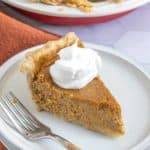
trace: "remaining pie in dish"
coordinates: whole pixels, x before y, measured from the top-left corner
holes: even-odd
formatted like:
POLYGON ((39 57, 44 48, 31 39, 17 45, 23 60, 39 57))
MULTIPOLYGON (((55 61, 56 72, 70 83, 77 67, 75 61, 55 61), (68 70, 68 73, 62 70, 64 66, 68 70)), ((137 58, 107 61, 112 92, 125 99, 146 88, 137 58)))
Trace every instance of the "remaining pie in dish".
MULTIPOLYGON (((76 7, 85 12, 91 12, 93 7, 92 1, 93 2, 104 1, 106 0, 89 0, 91 1, 87 0, 31 0, 31 1, 44 3, 46 4, 53 5, 64 4, 70 7, 76 7)), ((123 0, 111 0, 114 2, 118 2, 116 3, 121 2, 125 0, 123 0)))
POLYGON ((71 7, 76 7, 83 11, 88 12, 90 12, 92 9, 92 3, 91 3, 87 0, 31 0, 31 1, 44 3, 47 4, 53 5, 64 4, 71 7))
POLYGON ((54 41, 50 41, 41 48, 37 50, 30 52, 26 53, 26 59, 21 63, 20 67, 21 71, 27 73, 27 76, 32 93, 33 100, 37 105, 40 110, 42 110, 54 113, 68 121, 77 123, 87 128, 107 135, 114 136, 119 136, 124 134, 124 128, 122 119, 121 110, 120 106, 116 100, 105 86, 102 80, 98 76, 92 80, 89 84, 84 87, 80 89, 67 89, 61 88, 54 83, 49 73, 49 68, 55 61, 59 59, 58 54, 59 51, 64 48, 73 45, 76 41, 79 47, 84 47, 83 43, 82 43, 74 33, 69 33, 61 39, 54 41))

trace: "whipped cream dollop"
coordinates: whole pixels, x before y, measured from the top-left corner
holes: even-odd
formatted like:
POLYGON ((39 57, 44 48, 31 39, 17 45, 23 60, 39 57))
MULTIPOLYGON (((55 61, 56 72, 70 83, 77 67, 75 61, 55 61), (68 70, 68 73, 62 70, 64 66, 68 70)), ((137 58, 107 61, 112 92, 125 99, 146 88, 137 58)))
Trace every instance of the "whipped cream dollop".
POLYGON ((49 72, 53 80, 59 87, 67 89, 79 89, 84 87, 85 86, 97 76, 98 76, 101 69, 102 62, 101 58, 94 50, 87 48, 81 48, 77 46, 77 42, 71 46, 63 48, 58 54, 60 58, 49 68, 49 72))

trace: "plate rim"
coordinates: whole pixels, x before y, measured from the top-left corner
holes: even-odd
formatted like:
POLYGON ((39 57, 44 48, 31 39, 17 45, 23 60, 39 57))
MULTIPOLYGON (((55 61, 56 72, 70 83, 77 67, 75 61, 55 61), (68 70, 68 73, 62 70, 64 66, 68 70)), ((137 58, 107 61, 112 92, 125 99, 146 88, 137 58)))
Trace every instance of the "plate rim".
MULTIPOLYGON (((115 56, 123 60, 124 60, 131 65, 140 71, 143 75, 144 76, 150 81, 150 75, 144 68, 144 67, 134 60, 130 58, 124 54, 120 53, 113 48, 110 48, 112 47, 97 44, 93 44, 88 42, 84 42, 85 46, 88 47, 95 49, 97 51, 101 51, 108 54, 115 56)), ((27 51, 30 51, 41 47, 45 44, 39 44, 41 45, 37 45, 30 48, 28 48, 16 54, 11 57, 1 65, 0 66, 0 79, 3 78, 3 77, 8 70, 16 63, 20 60, 27 51)), ((149 143, 150 141, 150 132, 145 138, 136 145, 129 150, 142 150, 148 146, 150 145, 149 143)), ((6 146, 9 149, 10 144, 11 145, 17 147, 17 145, 16 145, 11 141, 6 142, 5 135, 2 135, 0 132, 0 134, 5 140, 4 142, 1 136, 1 139, 2 141, 6 146)), ((0 118, 0 120, 8 126, 4 121, 0 118)))
MULTIPOLYGON (((113 2, 113 5, 111 9, 109 8, 108 10, 108 7, 106 12, 98 8, 98 13, 97 10, 94 14, 94 11, 90 13, 85 13, 77 9, 76 8, 74 15, 73 13, 69 13, 72 11, 68 11, 70 12, 65 14, 57 10, 63 6, 58 6, 56 12, 50 11, 52 9, 47 10, 47 9, 40 10, 33 8, 35 7, 29 8, 21 4, 19 4, 15 1, 9 0, 0 0, 3 2, 12 6, 23 10, 26 11, 38 14, 40 14, 48 16, 63 17, 70 18, 81 18, 98 17, 102 17, 106 16, 113 15, 121 13, 135 9, 138 7, 139 7, 150 2, 150 0, 131 0, 123 2, 119 4, 114 4, 113 2)), ((64 6, 63 7, 63 8, 67 8, 69 7, 64 6)), ((109 3, 107 2, 102 2, 105 3, 109 3)), ((69 8, 71 10, 73 8, 69 8)), ((41 5, 43 5, 42 3, 41 5)))

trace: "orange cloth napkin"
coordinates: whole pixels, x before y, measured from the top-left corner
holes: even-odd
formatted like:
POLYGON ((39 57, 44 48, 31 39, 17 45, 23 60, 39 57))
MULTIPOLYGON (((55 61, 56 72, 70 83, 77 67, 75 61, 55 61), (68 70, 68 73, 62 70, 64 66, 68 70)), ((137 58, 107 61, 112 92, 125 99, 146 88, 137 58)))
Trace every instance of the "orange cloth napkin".
POLYGON ((45 41, 57 39, 60 37, 54 34, 45 32, 30 26, 19 21, 11 17, 4 13, 5 12, 0 11, 0 65, 10 57, 20 51, 38 44, 40 44, 47 42, 45 41))
POLYGON ((2 143, 0 143, 0 150, 6 150, 6 149, 2 143))
MULTIPOLYGON (((0 12, 0 65, 10 57, 19 52, 27 48, 31 47, 35 45, 44 43, 48 41, 49 40, 54 40, 59 38, 60 37, 54 34, 50 33, 48 33, 30 26, 19 21, 9 16, 5 13, 1 11, 0 12)), ((0 150, 6 150, 6 149, 0 142, 0 150)))

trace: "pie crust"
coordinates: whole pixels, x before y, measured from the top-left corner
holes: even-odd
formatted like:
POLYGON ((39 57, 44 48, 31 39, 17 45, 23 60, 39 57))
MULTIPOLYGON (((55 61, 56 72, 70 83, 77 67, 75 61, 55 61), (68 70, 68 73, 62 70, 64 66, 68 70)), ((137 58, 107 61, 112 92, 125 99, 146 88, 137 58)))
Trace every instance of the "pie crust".
POLYGON ((34 2, 39 2, 52 5, 64 4, 70 7, 76 7, 83 11, 88 12, 90 12, 91 11, 93 6, 92 7, 92 3, 87 0, 31 0, 34 2))

